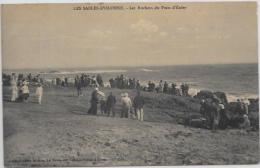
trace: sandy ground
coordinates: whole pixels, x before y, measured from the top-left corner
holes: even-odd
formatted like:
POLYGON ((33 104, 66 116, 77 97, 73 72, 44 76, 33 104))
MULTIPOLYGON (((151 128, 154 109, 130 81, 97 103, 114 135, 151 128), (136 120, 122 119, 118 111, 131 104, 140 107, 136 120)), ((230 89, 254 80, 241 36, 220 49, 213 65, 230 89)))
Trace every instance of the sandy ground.
MULTIPOLYGON (((184 165, 211 164, 254 164, 259 162, 259 132, 247 132, 236 129, 220 130, 214 133, 209 130, 196 128, 185 127, 176 123, 189 111, 196 111, 199 107, 194 99, 177 97, 167 95, 152 93, 143 93, 146 101, 144 122, 140 122, 132 119, 123 119, 119 118, 120 112, 120 102, 117 103, 116 112, 116 118, 102 116, 100 113, 98 116, 90 116, 85 114, 90 106, 90 97, 91 89, 85 90, 83 97, 77 97, 75 89, 67 88, 44 88, 44 93, 42 105, 37 104, 33 95, 28 103, 16 103, 7 101, 8 97, 8 89, 4 87, 4 104, 4 158, 6 166, 107 166, 140 165, 184 165)), ((118 101, 122 90, 114 89, 105 89, 104 92, 108 94, 111 90, 117 97, 118 101)), ((136 92, 128 90, 130 96, 134 96, 136 92)))

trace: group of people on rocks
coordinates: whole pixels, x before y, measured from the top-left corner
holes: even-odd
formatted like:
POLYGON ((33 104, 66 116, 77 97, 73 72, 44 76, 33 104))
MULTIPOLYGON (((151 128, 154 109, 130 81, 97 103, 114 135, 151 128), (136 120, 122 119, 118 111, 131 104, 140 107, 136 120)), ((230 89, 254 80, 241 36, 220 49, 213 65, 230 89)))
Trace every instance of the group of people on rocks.
POLYGON ((248 129, 250 126, 250 121, 248 117, 248 103, 244 102, 243 100, 237 99, 236 107, 235 108, 235 113, 239 116, 236 118, 240 121, 234 120, 233 123, 227 113, 226 107, 226 103, 222 102, 217 96, 215 96, 211 99, 202 99, 201 102, 200 112, 202 116, 206 119, 206 125, 211 129, 215 131, 215 130, 220 129, 224 129, 228 127, 229 125, 243 129, 248 129))
POLYGON ((75 78, 74 86, 77 88, 77 92, 78 96, 81 96, 82 94, 82 88, 87 87, 100 87, 98 86, 102 87, 104 86, 102 76, 99 74, 98 73, 96 77, 94 74, 91 78, 89 75, 83 74, 81 76, 77 75, 75 78))
POLYGON ((155 92, 160 93, 162 93, 174 95, 179 96, 189 96, 188 91, 189 93, 189 85, 185 83, 182 83, 180 86, 181 89, 177 88, 177 84, 176 83, 172 83, 171 86, 167 81, 163 82, 161 79, 157 87, 155 83, 150 81, 148 83, 148 87, 143 89, 146 91, 151 92, 157 91, 155 92))
POLYGON ((109 81, 111 88, 127 89, 139 89, 141 88, 140 81, 135 79, 136 78, 128 78, 122 74, 120 75, 115 78, 113 78, 109 79, 109 81))
POLYGON ((150 92, 154 92, 161 93, 170 94, 178 96, 189 96, 188 91, 189 93, 189 86, 187 83, 183 83, 180 85, 180 89, 178 88, 176 83, 172 83, 171 86, 167 81, 163 82, 161 79, 157 87, 154 82, 150 81, 148 81, 147 86, 142 86, 139 80, 137 80, 134 78, 128 78, 122 74, 121 75, 114 78, 109 79, 109 81, 111 88, 128 89, 136 89, 150 92))
MULTIPOLYGON (((121 104, 121 112, 120 117, 123 118, 130 118, 135 119, 135 118, 140 121, 143 121, 144 117, 144 113, 143 108, 145 103, 144 100, 143 96, 141 96, 141 92, 137 89, 137 94, 132 101, 128 94, 129 93, 122 93, 120 102, 121 104)), ((109 95, 106 99, 104 93, 100 91, 98 87, 97 86, 93 92, 92 91, 91 98, 91 106, 88 111, 88 114, 95 115, 97 115, 98 108, 98 104, 100 104, 100 108, 101 114, 109 116, 115 117, 115 106, 117 102, 117 100, 115 96, 114 96, 112 92, 111 91, 109 95)))
POLYGON ((18 101, 19 102, 25 102, 27 103, 30 96, 29 84, 32 82, 36 82, 36 86, 35 95, 39 104, 41 104, 43 92, 43 88, 38 74, 36 78, 32 78, 31 74, 28 75, 27 79, 23 78, 20 77, 23 75, 18 75, 18 78, 17 78, 15 73, 12 73, 10 80, 11 96, 11 101, 14 102, 18 101))
POLYGON ((52 80, 52 85, 65 87, 69 86, 69 84, 68 77, 57 77, 53 79, 52 80))

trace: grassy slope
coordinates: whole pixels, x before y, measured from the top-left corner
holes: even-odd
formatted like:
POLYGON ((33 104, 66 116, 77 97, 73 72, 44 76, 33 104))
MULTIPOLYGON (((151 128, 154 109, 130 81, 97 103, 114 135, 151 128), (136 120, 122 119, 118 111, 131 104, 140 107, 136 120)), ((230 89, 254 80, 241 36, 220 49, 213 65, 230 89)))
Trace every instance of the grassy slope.
MULTIPOLYGON (((41 106, 35 103, 33 97, 28 104, 22 103, 15 103, 4 101, 4 135, 5 165, 34 166, 93 166, 146 165, 171 165, 194 164, 244 164, 257 163, 259 159, 258 132, 251 132, 247 133, 239 130, 230 130, 220 131, 213 133, 209 130, 193 128, 185 128, 184 126, 176 124, 176 121, 184 116, 186 111, 196 112, 199 107, 195 100, 190 98, 174 97, 169 95, 150 93, 143 93, 146 101, 144 122, 142 123, 135 120, 118 118, 120 109, 118 101, 116 109, 116 118, 110 118, 102 116, 96 116, 82 115, 89 109, 90 90, 85 91, 85 96, 77 98, 75 90, 67 88, 51 88, 44 91, 43 103, 41 106)), ((123 91, 116 89, 105 89, 106 94, 112 90, 119 101, 120 95, 123 91)), ((134 91, 127 90, 132 98, 135 94, 134 91)), ((4 98, 8 97, 7 94, 7 88, 4 88, 4 98)))

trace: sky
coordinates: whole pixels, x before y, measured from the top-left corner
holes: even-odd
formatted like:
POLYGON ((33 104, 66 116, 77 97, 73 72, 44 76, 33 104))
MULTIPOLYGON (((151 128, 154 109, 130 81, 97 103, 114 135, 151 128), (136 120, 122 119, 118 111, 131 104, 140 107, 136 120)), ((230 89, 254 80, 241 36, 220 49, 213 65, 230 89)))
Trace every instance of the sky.
POLYGON ((4 5, 2 8, 2 53, 3 69, 58 68, 125 66, 173 65, 196 64, 257 63, 257 15, 255 2, 216 2, 212 3, 151 3, 119 4, 103 4, 106 6, 124 6, 124 10, 72 10, 78 6, 93 6, 93 4, 51 4, 17 5, 4 5), (171 7, 175 5, 181 5, 187 9, 173 10, 128 10, 129 6, 142 6, 159 7, 164 6, 171 7))

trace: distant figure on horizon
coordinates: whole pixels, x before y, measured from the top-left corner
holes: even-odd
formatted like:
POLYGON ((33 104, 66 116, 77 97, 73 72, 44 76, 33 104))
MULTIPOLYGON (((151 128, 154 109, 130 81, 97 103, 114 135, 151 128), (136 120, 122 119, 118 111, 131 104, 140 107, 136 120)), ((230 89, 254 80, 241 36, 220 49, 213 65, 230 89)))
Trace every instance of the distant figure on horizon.
POLYGON ((188 91, 189 93, 189 85, 186 83, 182 83, 181 86, 182 96, 189 96, 188 91))
POLYGON ((177 87, 176 83, 172 83, 171 88, 171 93, 172 95, 176 95, 176 85, 177 87))
POLYGON ((162 93, 163 91, 163 81, 161 80, 160 79, 158 92, 162 93))
POLYGON ((136 83, 136 89, 140 90, 141 89, 141 85, 139 80, 137 80, 136 83))
POLYGON ((102 77, 99 73, 96 78, 97 83, 100 87, 104 87, 104 86, 102 77))
POLYGON ((163 93, 168 93, 169 86, 168 85, 167 81, 165 81, 164 84, 163 89, 163 93))
POLYGON ((77 94, 78 96, 82 96, 82 83, 78 75, 77 75, 75 79, 75 86, 77 90, 77 94))

